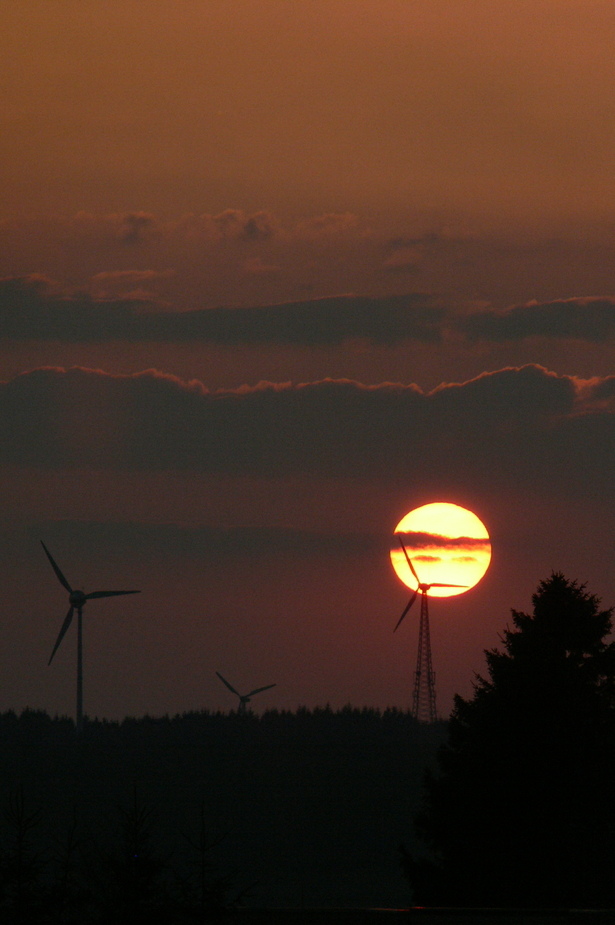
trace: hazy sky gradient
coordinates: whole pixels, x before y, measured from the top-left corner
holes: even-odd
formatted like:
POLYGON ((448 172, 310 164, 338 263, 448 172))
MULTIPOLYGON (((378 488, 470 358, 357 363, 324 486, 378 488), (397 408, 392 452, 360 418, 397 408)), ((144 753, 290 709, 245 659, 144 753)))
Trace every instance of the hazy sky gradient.
POLYGON ((128 2, 122 4, 36 1, 6 3, 3 37, 4 84, 11 97, 4 116, 12 133, 5 141, 8 207, 12 210, 193 210, 196 206, 282 209, 290 215, 360 206, 371 215, 387 212, 404 219, 408 204, 417 209, 469 212, 505 229, 512 218, 541 223, 607 212, 612 180, 613 121, 609 90, 614 78, 615 11, 608 0, 581 3, 576 0, 479 0, 468 5, 451 0, 382 0, 319 0, 291 5, 283 0, 237 0, 232 7, 218 2, 128 2))
POLYGON ((77 0, 9 0, 3 6, 0 67, 5 99, 0 118, 0 449, 0 555, 6 580, 0 709, 32 707, 73 714, 76 642, 71 630, 49 669, 46 663, 68 604, 38 542, 43 539, 71 581, 86 588, 141 587, 139 597, 89 602, 85 614, 85 710, 105 716, 235 707, 215 670, 241 689, 276 683, 255 706, 410 706, 418 628, 414 619, 391 632, 408 598, 388 561, 391 532, 407 510, 434 500, 449 501, 472 508, 490 531, 494 560, 486 576, 472 592, 432 606, 432 638, 441 712, 448 712, 454 692, 466 693, 514 608, 528 609, 537 583, 556 569, 587 584, 608 605, 615 602, 613 523, 615 440, 615 213, 613 105, 615 10, 610 0, 309 0, 81 2, 77 0))

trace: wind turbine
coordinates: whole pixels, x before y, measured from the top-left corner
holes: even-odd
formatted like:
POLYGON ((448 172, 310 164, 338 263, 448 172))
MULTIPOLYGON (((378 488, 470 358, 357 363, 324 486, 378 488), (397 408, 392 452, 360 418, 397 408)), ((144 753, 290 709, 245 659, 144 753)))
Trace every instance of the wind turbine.
POLYGON ((247 705, 255 694, 265 691, 276 686, 276 684, 272 684, 252 690, 247 694, 242 695, 218 672, 216 670, 216 674, 228 689, 237 696, 239 697, 239 701, 238 712, 243 714, 247 712, 247 705))
POLYGON ((421 593, 421 605, 419 629, 419 638, 412 707, 412 715, 418 720, 429 722, 435 722, 437 718, 435 682, 435 674, 433 670, 430 639, 428 593, 432 587, 462 588, 468 586, 435 582, 430 584, 422 583, 408 554, 400 535, 397 535, 409 567, 417 583, 417 587, 411 596, 394 629, 395 632, 413 605, 420 590, 421 593))
POLYGON ((58 579, 62 585, 69 593, 69 609, 59 633, 48 663, 50 665, 56 652, 72 622, 74 611, 77 610, 77 686, 76 709, 76 725, 77 733, 81 734, 83 727, 83 669, 82 646, 82 611, 85 604, 88 600, 113 596, 140 593, 140 591, 129 590, 113 591, 97 591, 86 594, 81 590, 73 589, 70 585, 49 551, 42 540, 41 544, 58 579))

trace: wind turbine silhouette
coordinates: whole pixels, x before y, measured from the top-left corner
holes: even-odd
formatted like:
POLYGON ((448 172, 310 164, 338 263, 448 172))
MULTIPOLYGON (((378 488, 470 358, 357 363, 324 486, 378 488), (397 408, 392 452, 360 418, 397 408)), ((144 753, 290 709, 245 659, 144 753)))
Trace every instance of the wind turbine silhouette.
POLYGON ((237 696, 239 697, 238 713, 246 713, 247 709, 247 705, 255 694, 265 691, 276 686, 276 684, 272 684, 252 690, 247 694, 242 695, 218 672, 216 670, 216 674, 228 689, 237 696))
POLYGON ((421 606, 419 628, 419 638, 413 695, 412 714, 417 720, 435 722, 437 718, 435 682, 435 673, 433 669, 430 639, 428 593, 432 587, 461 588, 469 586, 435 582, 430 584, 422 583, 408 554, 400 535, 398 533, 398 538, 409 567, 417 583, 417 587, 411 596, 394 629, 395 632, 413 605, 420 590, 421 593, 421 606))
POLYGON ((77 624, 78 628, 77 643, 77 685, 76 708, 76 733, 81 734, 83 727, 83 668, 82 645, 82 611, 85 604, 88 600, 113 596, 140 593, 140 591, 129 590, 113 591, 97 591, 86 594, 81 590, 73 589, 70 585, 49 551, 42 540, 41 544, 58 579, 62 585, 69 593, 69 602, 70 606, 57 638, 48 662, 50 666, 56 652, 72 622, 74 611, 77 610, 77 624))

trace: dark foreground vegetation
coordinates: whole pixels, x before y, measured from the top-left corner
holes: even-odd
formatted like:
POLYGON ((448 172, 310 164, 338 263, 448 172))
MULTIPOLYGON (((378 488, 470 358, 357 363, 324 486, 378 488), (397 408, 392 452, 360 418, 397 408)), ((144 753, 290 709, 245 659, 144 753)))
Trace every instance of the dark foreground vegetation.
POLYGON ((394 914, 396 921, 468 922, 587 921, 612 922, 615 906, 615 644, 611 641, 612 615, 584 586, 555 573, 537 587, 531 613, 514 611, 500 648, 487 651, 487 677, 477 677, 472 699, 457 698, 451 722, 422 726, 404 711, 357 709, 229 714, 192 713, 170 717, 87 722, 80 737, 72 721, 33 711, 0 715, 0 923, 172 925, 226 918, 228 925, 347 922, 350 908, 359 909, 353 922, 375 922, 375 907, 428 906, 394 914))
POLYGON ((487 652, 487 677, 477 679, 473 699, 456 698, 447 745, 440 753, 437 772, 428 777, 425 806, 417 819, 418 831, 430 853, 422 856, 406 850, 405 865, 418 904, 455 906, 615 907, 615 644, 611 639, 612 609, 602 609, 599 600, 582 586, 556 573, 541 583, 533 597, 533 613, 512 612, 512 626, 502 634, 503 648, 487 652))
POLYGON ((413 845, 412 818, 419 803, 424 772, 445 736, 445 725, 421 726, 406 712, 350 709, 334 712, 327 708, 293 713, 271 711, 261 715, 191 713, 174 717, 127 719, 120 723, 89 720, 79 741, 72 721, 34 711, 0 714, 0 922, 98 922, 165 923, 206 920, 228 907, 406 906, 412 897, 399 863, 399 844, 413 845))

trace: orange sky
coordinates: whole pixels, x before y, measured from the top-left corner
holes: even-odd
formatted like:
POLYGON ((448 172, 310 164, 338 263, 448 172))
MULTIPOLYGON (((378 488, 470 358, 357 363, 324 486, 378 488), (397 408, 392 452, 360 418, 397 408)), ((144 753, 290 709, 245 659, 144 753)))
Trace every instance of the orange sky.
POLYGON ((585 582, 609 604, 615 600, 612 562, 615 294, 615 202, 611 92, 614 80, 615 8, 610 0, 308 0, 181 0, 28 0, 8 0, 2 5, 0 144, 0 557, 8 583, 0 708, 31 706, 71 713, 75 669, 72 642, 45 668, 66 604, 38 544, 43 538, 67 574, 85 582, 143 586, 137 602, 94 602, 86 629, 86 711, 108 715, 229 706, 216 669, 243 689, 276 682, 266 705, 409 705, 415 642, 410 618, 401 641, 391 633, 406 598, 388 563, 391 534, 405 511, 433 500, 452 501, 477 511, 492 539, 493 563, 479 586, 450 603, 434 602, 432 638, 443 711, 456 691, 468 692, 485 648, 496 645, 511 608, 529 609, 533 590, 554 568, 585 582))
POLYGON ((122 3, 32 0, 27 5, 11 0, 3 5, 2 61, 4 89, 2 167, 6 211, 12 212, 144 209, 169 214, 234 207, 275 209, 285 216, 347 209, 400 222, 411 209, 508 228, 511 221, 564 228, 571 219, 609 218, 613 194, 612 168, 613 123, 608 90, 614 79, 615 12, 609 0, 476 0, 470 4, 446 0, 382 0, 320 0, 290 5, 284 0, 238 0, 232 5, 186 0, 180 4, 134 0, 122 3))

